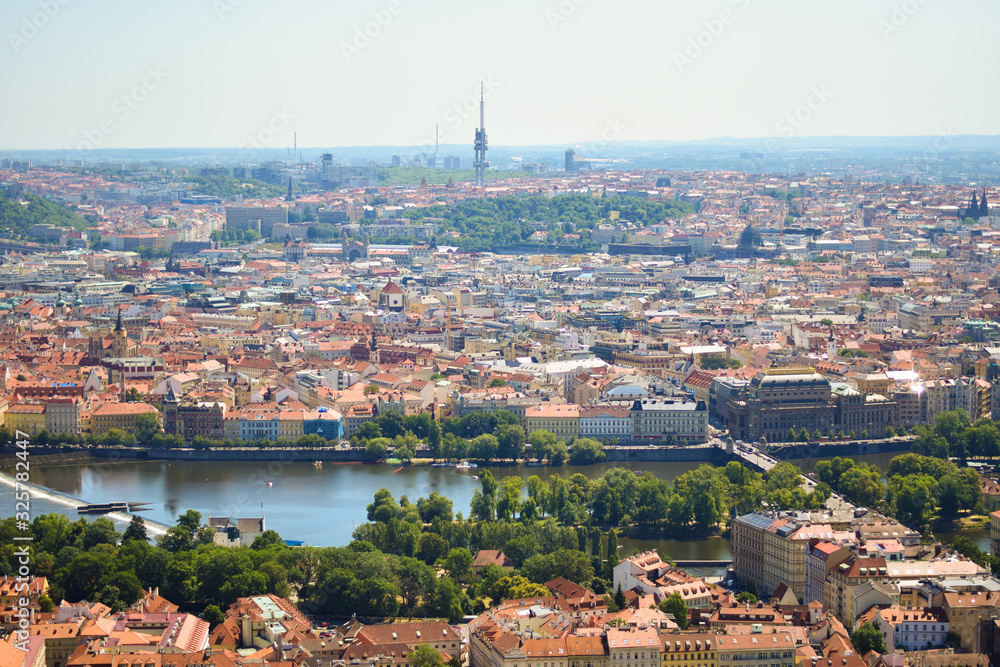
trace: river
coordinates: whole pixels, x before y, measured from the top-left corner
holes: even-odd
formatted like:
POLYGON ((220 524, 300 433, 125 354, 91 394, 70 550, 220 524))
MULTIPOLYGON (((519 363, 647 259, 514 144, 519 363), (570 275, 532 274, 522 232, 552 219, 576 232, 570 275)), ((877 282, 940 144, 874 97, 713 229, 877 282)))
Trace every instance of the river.
MULTIPOLYGON (((386 486, 397 499, 406 494, 412 503, 436 490, 454 501, 454 511, 467 515, 472 494, 480 485, 473 477, 485 468, 467 470, 413 466, 394 472, 394 466, 326 463, 321 469, 307 463, 137 461, 108 463, 97 462, 32 468, 31 482, 92 503, 123 501, 149 503, 149 511, 141 513, 146 519, 172 526, 186 509, 194 509, 207 516, 255 517, 264 514, 267 528, 276 530, 284 538, 318 546, 347 545, 355 528, 366 521, 366 508, 377 490, 386 486)), ((653 548, 676 560, 730 560, 729 541, 719 537, 695 540, 620 540, 624 553, 653 548)), ((554 472, 567 477, 580 472, 592 480, 618 464, 604 463, 585 466, 563 467, 487 467, 496 478, 514 474, 524 479, 536 474, 544 479, 554 472)), ((697 462, 644 462, 624 465, 638 472, 648 471, 668 481, 699 466, 697 462)), ((51 511, 64 512, 75 520, 77 512, 57 503, 35 502, 32 516, 51 511)), ((0 486, 0 516, 9 516, 13 505, 13 491, 0 486)), ((878 454, 854 457, 885 468, 894 454, 878 454)), ((968 534, 978 545, 988 549, 988 530, 968 534)), ((811 471, 817 459, 794 461, 806 471, 811 471)))

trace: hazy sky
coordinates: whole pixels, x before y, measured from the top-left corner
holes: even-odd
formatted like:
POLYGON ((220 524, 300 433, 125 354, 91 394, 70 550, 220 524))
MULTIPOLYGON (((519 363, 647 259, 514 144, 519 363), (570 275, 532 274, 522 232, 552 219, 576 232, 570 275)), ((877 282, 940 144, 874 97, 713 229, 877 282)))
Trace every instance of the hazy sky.
POLYGON ((485 121, 491 145, 571 144, 599 140, 680 140, 722 137, 874 135, 1000 134, 1000 53, 996 39, 1000 3, 995 0, 686 0, 159 0, 5 0, 0 4, 2 95, 0 101, 0 148, 235 146, 255 142, 283 153, 297 130, 300 146, 415 145, 432 140, 435 123, 440 125, 442 143, 470 143, 478 115, 479 81, 490 81, 485 121))

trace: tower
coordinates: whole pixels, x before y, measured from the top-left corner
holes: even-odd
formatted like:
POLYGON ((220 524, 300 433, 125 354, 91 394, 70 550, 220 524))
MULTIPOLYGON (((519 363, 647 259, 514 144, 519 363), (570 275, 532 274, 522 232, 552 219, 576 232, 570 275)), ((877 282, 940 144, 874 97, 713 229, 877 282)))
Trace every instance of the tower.
POLYGON ((977 200, 977 196, 975 191, 973 191, 969 208, 967 215, 968 217, 972 217, 978 220, 980 208, 977 200))
POLYGON ((293 194, 292 187, 292 178, 290 175, 288 181, 288 186, 286 198, 285 197, 286 202, 292 202, 295 198, 293 194))
POLYGON ((980 216, 984 217, 988 217, 990 215, 989 210, 987 199, 986 189, 984 187, 980 204, 980 216))
POLYGON ((477 186, 484 187, 486 180, 486 170, 489 166, 486 156, 488 145, 487 135, 485 130, 484 115, 484 83, 481 88, 480 117, 480 127, 475 131, 474 152, 475 155, 473 165, 476 172, 476 178, 477 186))
POLYGON ((177 434, 179 425, 178 422, 178 410, 180 402, 173 390, 172 385, 168 384, 167 392, 162 402, 163 414, 164 432, 168 434, 177 434))
POLYGON ((377 365, 380 363, 380 352, 378 348, 377 331, 374 325, 372 327, 372 333, 369 348, 369 361, 377 365))
POLYGON ((570 148, 565 152, 565 172, 571 172, 575 170, 575 153, 574 149, 570 148))
POLYGON ((833 359, 837 353, 835 340, 832 326, 831 326, 828 340, 827 345, 827 355, 828 359, 833 359))

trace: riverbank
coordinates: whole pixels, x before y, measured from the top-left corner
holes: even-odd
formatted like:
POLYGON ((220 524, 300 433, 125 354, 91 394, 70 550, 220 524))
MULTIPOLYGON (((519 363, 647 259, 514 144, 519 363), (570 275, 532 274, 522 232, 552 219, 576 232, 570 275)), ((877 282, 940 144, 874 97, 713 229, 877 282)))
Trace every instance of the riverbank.
MULTIPOLYGON (((227 462, 237 461, 258 462, 316 462, 338 464, 355 464, 365 462, 366 456, 363 449, 249 447, 197 449, 90 448, 34 447, 30 450, 36 465, 54 465, 80 463, 89 460, 133 461, 137 460, 227 462)), ((850 456, 909 451, 912 442, 905 439, 809 443, 783 443, 772 445, 768 453, 779 460, 794 460, 850 456)), ((654 447, 632 447, 618 446, 605 448, 606 461, 614 463, 667 462, 702 462, 721 466, 735 459, 721 447, 707 444, 691 446, 654 447)), ((3 447, 0 451, 0 469, 13 468, 15 449, 3 447)), ((542 463, 534 461, 493 461, 489 465, 525 465, 529 467, 541 467, 542 463)), ((416 461, 431 460, 429 450, 422 448, 417 450, 416 461)))

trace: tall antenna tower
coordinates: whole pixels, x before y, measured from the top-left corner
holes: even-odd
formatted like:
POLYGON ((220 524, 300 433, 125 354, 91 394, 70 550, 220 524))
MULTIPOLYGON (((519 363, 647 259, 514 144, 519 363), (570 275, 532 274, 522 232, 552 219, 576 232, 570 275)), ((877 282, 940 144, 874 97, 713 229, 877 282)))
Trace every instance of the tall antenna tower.
POLYGON ((484 82, 481 86, 480 121, 480 127, 476 131, 475 135, 474 148, 475 157, 473 165, 476 171, 476 182, 479 187, 484 187, 486 180, 486 170, 489 166, 486 156, 488 145, 487 135, 485 130, 484 115, 484 82))

